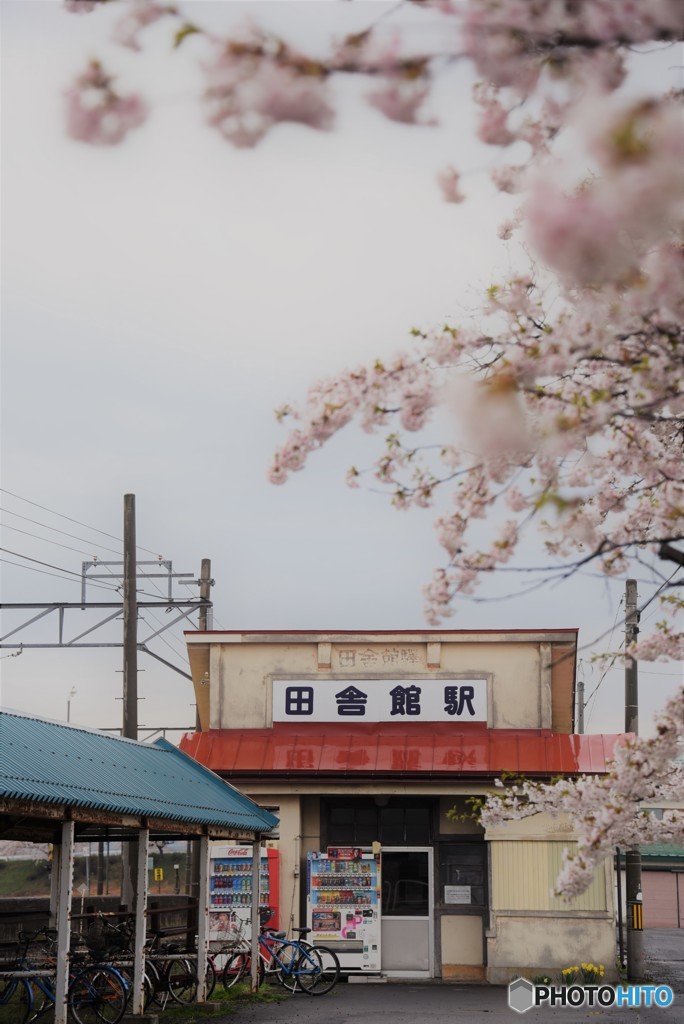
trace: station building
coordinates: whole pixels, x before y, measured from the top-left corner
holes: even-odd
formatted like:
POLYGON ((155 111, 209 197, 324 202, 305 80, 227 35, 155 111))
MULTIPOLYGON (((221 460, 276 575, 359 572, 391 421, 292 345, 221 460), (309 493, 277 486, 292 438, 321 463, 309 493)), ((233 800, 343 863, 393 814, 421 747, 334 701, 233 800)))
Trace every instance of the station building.
MULTIPOLYGON (((312 632, 190 632, 186 634, 201 730, 185 736, 180 747, 279 817, 280 927, 298 926, 306 920, 311 855, 336 849, 373 852, 380 869, 378 904, 381 915, 380 973, 384 975, 504 984, 518 974, 531 978, 583 961, 605 964, 606 981, 614 979, 615 947, 613 864, 606 860, 583 895, 567 903, 551 894, 565 847, 573 846, 573 822, 540 814, 486 831, 468 816, 470 797, 483 797, 504 772, 535 779, 607 772, 617 736, 573 734, 577 630, 536 630, 312 632)), ((362 949, 358 936, 341 928, 337 949, 351 952, 362 949)), ((345 921, 344 907, 327 914, 327 923, 345 921)))

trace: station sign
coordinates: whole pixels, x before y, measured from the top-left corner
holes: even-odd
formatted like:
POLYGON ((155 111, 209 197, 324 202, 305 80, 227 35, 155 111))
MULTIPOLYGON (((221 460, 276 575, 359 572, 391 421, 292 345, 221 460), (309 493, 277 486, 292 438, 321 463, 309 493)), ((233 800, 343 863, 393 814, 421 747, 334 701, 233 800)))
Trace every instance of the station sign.
POLYGON ((402 679, 383 679, 368 680, 350 679, 327 680, 273 679, 273 722, 369 722, 452 721, 487 722, 487 680, 482 678, 402 679))

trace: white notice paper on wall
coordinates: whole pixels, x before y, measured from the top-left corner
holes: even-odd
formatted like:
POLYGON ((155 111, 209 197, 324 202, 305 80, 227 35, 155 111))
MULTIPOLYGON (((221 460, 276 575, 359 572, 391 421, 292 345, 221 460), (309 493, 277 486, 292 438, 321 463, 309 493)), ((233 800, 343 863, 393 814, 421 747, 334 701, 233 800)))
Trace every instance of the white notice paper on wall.
POLYGON ((471 886, 453 885, 444 885, 444 902, 450 904, 472 904, 471 893, 471 886))

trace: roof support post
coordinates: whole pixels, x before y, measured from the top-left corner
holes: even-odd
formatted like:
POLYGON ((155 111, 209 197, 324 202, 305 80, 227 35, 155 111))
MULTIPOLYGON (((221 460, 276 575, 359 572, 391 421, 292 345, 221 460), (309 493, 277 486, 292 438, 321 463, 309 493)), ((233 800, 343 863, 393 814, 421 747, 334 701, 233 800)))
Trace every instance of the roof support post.
POLYGON ((51 854, 52 860, 51 864, 50 885, 50 898, 49 927, 56 930, 58 918, 60 899, 60 876, 61 854, 61 846, 56 844, 51 846, 51 854))
POLYGON ((197 973, 198 981, 196 1001, 200 1003, 206 1003, 206 984, 207 976, 206 971, 208 948, 210 909, 210 886, 209 882, 210 868, 210 849, 208 836, 203 835, 198 842, 199 876, 198 907, 197 964, 197 973))
POLYGON ((137 848, 137 881, 135 897, 135 930, 133 974, 132 1014, 142 1016, 144 1008, 144 947, 146 939, 146 926, 148 883, 149 829, 143 828, 138 831, 137 848))
POLYGON ((58 860, 59 870, 59 885, 57 919, 57 964, 55 990, 55 1024, 67 1024, 67 995, 69 971, 71 904, 73 882, 75 825, 73 821, 62 822, 60 851, 58 860))
POLYGON ((251 918, 251 988, 253 993, 257 992, 258 988, 259 946, 260 918, 259 912, 260 908, 260 875, 261 853, 261 835, 255 832, 253 844, 252 869, 252 895, 251 918))

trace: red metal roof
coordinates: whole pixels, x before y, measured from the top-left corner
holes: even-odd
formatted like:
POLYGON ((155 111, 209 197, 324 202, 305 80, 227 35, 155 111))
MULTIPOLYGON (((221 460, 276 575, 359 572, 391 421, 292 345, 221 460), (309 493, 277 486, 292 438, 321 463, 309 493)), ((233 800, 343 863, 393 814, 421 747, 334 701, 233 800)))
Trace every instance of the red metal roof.
POLYGON ((413 724, 409 727, 394 723, 387 724, 367 723, 352 726, 337 724, 295 726, 288 723, 262 729, 228 729, 186 734, 181 741, 180 748, 213 771, 234 776, 310 775, 323 776, 427 776, 482 775, 495 777, 504 771, 543 776, 568 773, 605 773, 620 735, 563 735, 541 730, 484 729, 474 724, 472 728, 460 724, 457 730, 449 723, 413 724))

